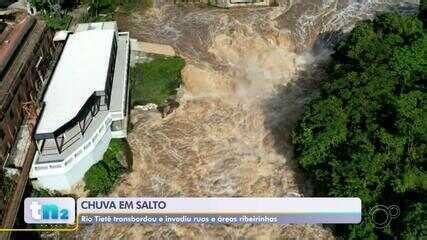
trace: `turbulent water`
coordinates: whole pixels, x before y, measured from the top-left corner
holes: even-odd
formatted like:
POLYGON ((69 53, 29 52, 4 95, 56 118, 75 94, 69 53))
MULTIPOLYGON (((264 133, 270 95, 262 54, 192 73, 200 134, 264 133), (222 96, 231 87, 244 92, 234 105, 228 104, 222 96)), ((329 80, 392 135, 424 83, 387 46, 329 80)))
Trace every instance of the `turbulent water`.
MULTIPOLYGON (((318 67, 327 59, 330 52, 327 48, 352 27, 357 20, 372 17, 376 11, 395 9, 408 12, 415 7, 414 3, 402 3, 398 1, 346 1, 320 0, 316 1, 283 1, 275 8, 246 8, 229 10, 192 6, 166 6, 156 9, 134 13, 131 17, 124 16, 119 19, 119 26, 130 31, 132 37, 147 41, 169 44, 188 62, 182 73, 184 85, 179 91, 180 107, 173 113, 162 119, 159 113, 133 110, 132 121, 135 126, 129 137, 134 156, 133 172, 124 177, 114 190, 111 196, 147 196, 154 197, 177 196, 308 196, 312 194, 309 184, 299 175, 292 157, 292 148, 289 142, 289 134, 302 111, 305 102, 315 94, 316 84, 322 77, 322 72, 318 67)), ((242 238, 267 239, 333 239, 331 230, 319 225, 110 225, 86 226, 73 238, 96 239, 180 239, 238 239, 242 238)))

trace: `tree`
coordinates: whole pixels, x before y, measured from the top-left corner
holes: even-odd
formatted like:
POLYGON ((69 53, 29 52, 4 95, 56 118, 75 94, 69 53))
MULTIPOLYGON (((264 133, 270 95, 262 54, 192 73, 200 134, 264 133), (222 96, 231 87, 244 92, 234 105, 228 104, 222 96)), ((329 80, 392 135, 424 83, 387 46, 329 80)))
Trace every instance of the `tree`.
POLYGON ((406 213, 403 217, 404 229, 403 234, 403 238, 408 239, 422 239, 422 238, 427 236, 427 226, 426 221, 427 215, 426 217, 427 204, 425 203, 417 203, 412 205, 411 205, 406 213), (415 223, 425 223, 423 224, 413 224, 415 223))
POLYGON ((415 239, 425 233, 426 218, 424 214, 427 185, 426 165, 427 149, 427 98, 426 85, 427 63, 427 36, 423 29, 423 23, 414 16, 404 16, 394 13, 377 16, 376 20, 360 22, 346 38, 336 46, 331 65, 328 69, 328 78, 321 82, 319 97, 311 101, 307 106, 293 133, 296 157, 303 170, 307 172, 314 184, 318 195, 327 196, 347 196, 360 197, 367 210, 377 204, 394 204, 400 206, 402 214, 388 228, 379 229, 367 221, 359 225, 347 226, 337 226, 337 233, 349 239, 379 239, 395 236, 404 239, 415 239))

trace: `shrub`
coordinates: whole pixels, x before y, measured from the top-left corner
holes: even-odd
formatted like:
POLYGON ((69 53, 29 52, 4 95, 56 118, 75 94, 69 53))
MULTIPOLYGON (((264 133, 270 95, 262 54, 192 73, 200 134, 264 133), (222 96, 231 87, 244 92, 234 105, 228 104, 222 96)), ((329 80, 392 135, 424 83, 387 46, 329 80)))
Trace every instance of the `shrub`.
POLYGON ((0 179, 2 179, 0 186, 1 190, 2 191, 4 200, 6 203, 13 194, 14 188, 16 187, 16 183, 13 179, 8 176, 3 176, 5 175, 1 174, 0 179))
POLYGON ((48 27, 52 28, 54 30, 66 30, 71 20, 71 16, 70 16, 66 14, 52 13, 42 14, 43 19, 46 23, 48 27))
MULTIPOLYGON (((122 8, 124 11, 128 13, 136 9, 141 2, 136 0, 93 0, 89 1, 85 1, 89 6, 91 16, 94 17, 100 14, 107 14, 107 15, 111 14, 111 15, 115 12, 118 7, 122 8)), ((143 1, 142 4, 146 5, 146 1, 143 1)), ((146 0, 150 2, 152 0, 146 0)))
POLYGON ((56 191, 51 191, 47 189, 39 188, 34 188, 31 193, 31 197, 62 197, 64 196, 60 193, 56 191))
POLYGON ((0 34, 4 31, 7 26, 7 24, 3 22, 0 22, 0 34))
POLYGON ((100 161, 91 167, 86 173, 84 177, 85 187, 86 190, 89 190, 89 196, 96 196, 100 194, 106 194, 110 191, 113 184, 114 183, 111 177, 109 169, 103 161, 100 161))
POLYGON ((132 101, 132 105, 139 104, 155 103, 158 105, 164 104, 168 97, 176 94, 176 89, 180 86, 181 80, 181 71, 185 64, 184 60, 178 57, 159 57, 152 60, 152 61, 140 64, 136 64, 131 70, 131 82, 132 86, 131 91, 132 101))
POLYGON ((120 163, 118 159, 118 155, 127 151, 127 144, 124 140, 118 139, 113 139, 110 143, 109 147, 104 155, 102 160, 91 167, 86 173, 84 177, 85 186, 85 190, 89 190, 89 196, 93 196, 104 195, 108 194, 111 190, 113 186, 120 176, 120 174, 124 171, 124 167, 120 163))

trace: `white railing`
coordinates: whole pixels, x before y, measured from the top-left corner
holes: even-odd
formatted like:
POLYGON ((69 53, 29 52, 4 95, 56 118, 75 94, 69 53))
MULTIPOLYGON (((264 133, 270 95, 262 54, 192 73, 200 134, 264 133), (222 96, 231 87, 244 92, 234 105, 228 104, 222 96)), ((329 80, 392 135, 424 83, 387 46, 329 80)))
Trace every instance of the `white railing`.
POLYGON ((85 156, 92 151, 102 138, 109 129, 112 122, 111 115, 112 114, 108 114, 106 118, 100 126, 96 130, 94 135, 86 141, 78 148, 74 151, 69 154, 70 156, 63 161, 58 163, 36 163, 36 160, 41 157, 39 153, 36 155, 32 170, 34 174, 44 172, 48 170, 56 170, 60 169, 64 171, 68 170, 70 168, 85 156))

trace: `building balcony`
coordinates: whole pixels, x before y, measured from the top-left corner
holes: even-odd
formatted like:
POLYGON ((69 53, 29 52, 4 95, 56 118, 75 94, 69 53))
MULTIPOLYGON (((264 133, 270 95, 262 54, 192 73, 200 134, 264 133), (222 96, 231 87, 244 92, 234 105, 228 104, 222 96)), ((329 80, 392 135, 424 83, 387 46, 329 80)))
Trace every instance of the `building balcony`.
POLYGON ((94 149, 101 139, 106 133, 111 131, 111 125, 112 121, 111 114, 107 111, 100 111, 92 120, 92 121, 86 129, 84 134, 82 134, 78 125, 75 126, 67 132, 63 143, 62 150, 58 152, 57 147, 53 139, 49 139, 40 151, 37 151, 33 165, 33 173, 34 177, 46 174, 51 175, 52 173, 57 174, 61 172, 65 172, 86 155, 94 149))

